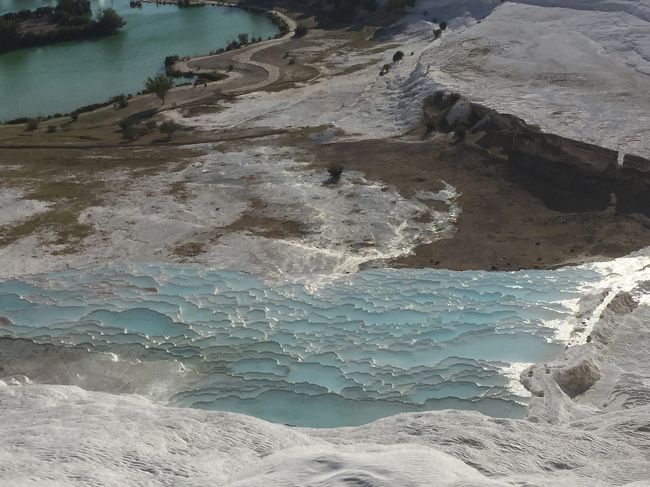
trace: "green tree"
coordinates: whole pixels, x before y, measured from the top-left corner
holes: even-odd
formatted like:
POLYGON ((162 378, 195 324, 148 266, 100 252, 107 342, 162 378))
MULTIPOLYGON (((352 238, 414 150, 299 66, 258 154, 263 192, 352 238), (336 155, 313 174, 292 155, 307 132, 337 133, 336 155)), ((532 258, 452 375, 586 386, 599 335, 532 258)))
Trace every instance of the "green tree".
POLYGON ((59 0, 54 10, 54 16, 57 23, 65 25, 81 25, 90 21, 92 13, 90 2, 89 0, 59 0))
POLYGON ((0 45, 5 46, 11 46, 17 40, 19 33, 19 26, 17 22, 0 17, 0 45))
POLYGON ((148 78, 145 83, 145 89, 147 92, 156 94, 162 101, 163 105, 165 102, 165 96, 174 85, 173 80, 169 77, 163 74, 159 74, 148 78))
POLYGON ((126 22, 123 19, 116 11, 110 8, 108 8, 100 11, 97 17, 97 27, 99 31, 108 33, 113 32, 124 26, 126 22))

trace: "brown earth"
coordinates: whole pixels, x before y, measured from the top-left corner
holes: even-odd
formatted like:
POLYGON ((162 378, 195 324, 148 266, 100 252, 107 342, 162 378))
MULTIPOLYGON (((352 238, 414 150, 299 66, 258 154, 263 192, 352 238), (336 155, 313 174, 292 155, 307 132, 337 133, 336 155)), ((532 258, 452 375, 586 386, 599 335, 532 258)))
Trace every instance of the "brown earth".
POLYGON ((405 197, 410 197, 418 190, 439 191, 443 180, 455 187, 459 194, 458 202, 462 210, 455 233, 449 238, 416 248, 415 254, 398 259, 389 264, 395 267, 431 267, 458 270, 476 269, 513 270, 524 268, 552 268, 563 264, 583 262, 602 257, 619 257, 650 244, 650 219, 639 214, 617 214, 612 207, 601 211, 562 212, 549 208, 520 181, 512 178, 507 163, 470 143, 454 142, 452 136, 440 135, 433 140, 421 142, 380 140, 304 146, 315 156, 314 166, 325 168, 334 163, 342 165, 347 169, 363 171, 368 178, 396 187, 405 197))

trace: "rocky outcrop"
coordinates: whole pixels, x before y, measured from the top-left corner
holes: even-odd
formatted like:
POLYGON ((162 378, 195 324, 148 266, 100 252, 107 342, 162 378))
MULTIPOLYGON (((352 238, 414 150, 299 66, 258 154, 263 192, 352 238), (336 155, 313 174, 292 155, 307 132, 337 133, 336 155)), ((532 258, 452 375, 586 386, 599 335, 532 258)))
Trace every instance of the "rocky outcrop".
POLYGON ((569 212, 614 210, 621 213, 641 213, 650 217, 650 161, 638 156, 626 155, 622 165, 618 165, 618 153, 613 150, 543 132, 520 119, 465 100, 457 94, 439 92, 425 100, 424 111, 424 121, 428 131, 454 132, 457 138, 466 138, 482 148, 501 155, 508 168, 510 177, 540 199, 550 209, 569 212), (450 116, 462 112, 462 117, 450 116))
POLYGON ((618 181, 616 190, 617 200, 617 209, 626 212, 633 212, 638 208, 650 208, 650 161, 644 158, 634 155, 626 154, 623 159, 623 163, 618 172, 618 181))
POLYGON ((560 387, 569 397, 573 398, 587 391, 600 377, 600 373, 594 362, 591 358, 582 358, 560 368, 555 369, 553 373, 553 378, 560 387))

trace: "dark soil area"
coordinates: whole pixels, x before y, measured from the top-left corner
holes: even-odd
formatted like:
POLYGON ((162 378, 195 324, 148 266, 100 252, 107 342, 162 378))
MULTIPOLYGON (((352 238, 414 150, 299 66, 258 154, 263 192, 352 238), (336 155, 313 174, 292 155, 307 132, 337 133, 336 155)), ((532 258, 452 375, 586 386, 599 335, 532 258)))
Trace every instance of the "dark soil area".
POLYGON ((452 136, 438 136, 434 140, 421 142, 367 141, 306 146, 315 156, 315 165, 324 169, 335 162, 349 169, 364 171, 367 177, 395 187, 406 197, 412 197, 417 190, 439 191, 443 187, 441 181, 445 181, 455 187, 459 194, 458 202, 462 210, 455 233, 449 238, 418 247, 415 254, 395 260, 389 264, 396 267, 433 267, 457 270, 477 269, 500 270, 515 270, 523 268, 547 269, 568 263, 578 263, 601 257, 619 257, 650 244, 650 219, 638 213, 620 214, 612 207, 597 211, 560 211, 548 207, 542 198, 530 191, 530 183, 513 177, 506 161, 468 142, 454 142, 452 136))

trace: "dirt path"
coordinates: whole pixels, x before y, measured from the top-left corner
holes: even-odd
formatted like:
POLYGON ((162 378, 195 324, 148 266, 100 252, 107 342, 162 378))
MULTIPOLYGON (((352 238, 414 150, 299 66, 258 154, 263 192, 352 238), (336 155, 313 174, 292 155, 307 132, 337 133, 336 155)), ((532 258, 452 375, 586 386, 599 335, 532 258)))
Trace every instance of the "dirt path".
MULTIPOLYGON (((285 23, 288 29, 288 33, 279 38, 260 42, 235 51, 231 51, 213 55, 195 57, 185 61, 178 61, 174 67, 180 71, 193 71, 199 73, 217 69, 225 70, 232 65, 239 75, 233 79, 229 78, 219 83, 224 94, 233 94, 258 90, 275 82, 280 78, 280 68, 273 64, 252 60, 252 56, 265 49, 285 43, 295 35, 296 22, 280 12, 274 10, 269 13, 285 23), (234 87, 228 87, 231 83, 234 87)), ((208 2, 218 4, 218 2, 208 2)))

